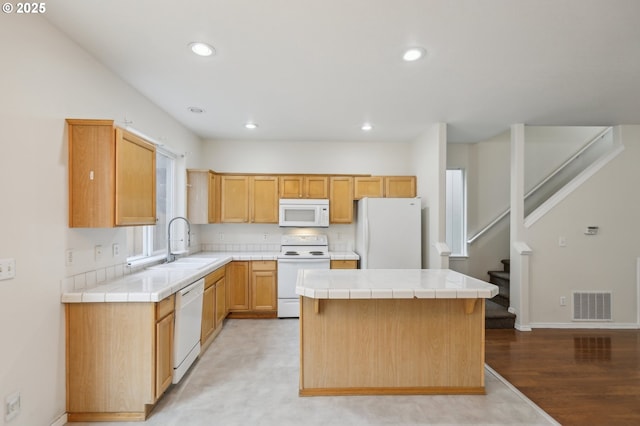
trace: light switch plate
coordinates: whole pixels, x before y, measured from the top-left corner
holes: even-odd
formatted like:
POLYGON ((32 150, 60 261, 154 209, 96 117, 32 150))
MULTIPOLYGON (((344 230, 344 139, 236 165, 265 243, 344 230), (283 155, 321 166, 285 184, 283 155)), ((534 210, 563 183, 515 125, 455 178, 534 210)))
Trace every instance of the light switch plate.
POLYGON ((11 258, 6 258, 4 259, 0 259, 0 280, 6 280, 15 278, 15 259, 11 258))

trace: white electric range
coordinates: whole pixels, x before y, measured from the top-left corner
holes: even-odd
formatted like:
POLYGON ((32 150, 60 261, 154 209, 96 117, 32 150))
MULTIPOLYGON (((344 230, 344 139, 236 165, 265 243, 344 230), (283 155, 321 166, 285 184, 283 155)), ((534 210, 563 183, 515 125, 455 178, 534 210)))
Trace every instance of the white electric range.
POLYGON ((302 269, 330 269, 330 256, 328 252, 328 240, 325 234, 293 234, 281 236, 281 252, 278 256, 277 262, 278 266, 278 318, 299 317, 299 297, 295 292, 298 271, 302 269))

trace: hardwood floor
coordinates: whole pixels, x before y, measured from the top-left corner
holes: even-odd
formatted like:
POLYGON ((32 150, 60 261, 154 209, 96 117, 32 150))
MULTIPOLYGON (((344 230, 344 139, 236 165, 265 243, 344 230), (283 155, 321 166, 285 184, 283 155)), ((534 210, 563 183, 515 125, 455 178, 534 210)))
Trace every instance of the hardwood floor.
POLYGON ((486 329, 486 363, 554 418, 563 425, 640 425, 640 330, 579 330, 535 329, 530 332, 519 332, 514 330, 486 329))

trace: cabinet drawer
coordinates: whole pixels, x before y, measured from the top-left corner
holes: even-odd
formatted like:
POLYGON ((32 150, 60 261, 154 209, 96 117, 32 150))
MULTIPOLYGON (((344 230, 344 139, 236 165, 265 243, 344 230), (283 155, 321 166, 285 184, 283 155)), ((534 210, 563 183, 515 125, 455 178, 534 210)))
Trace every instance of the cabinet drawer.
POLYGON ((164 317, 170 313, 174 311, 175 303, 175 296, 174 294, 156 303, 156 321, 164 317))
POLYGON ((357 269, 357 260, 331 260, 331 264, 330 265, 331 269, 357 269))
POLYGON ((251 264, 251 269, 254 271, 276 271, 277 269, 277 265, 276 261, 272 261, 271 260, 267 261, 252 261, 251 264))
POLYGON ((220 278, 224 277, 225 273, 225 267, 222 267, 215 270, 206 276, 205 277, 205 289, 206 289, 210 287, 217 282, 220 278))

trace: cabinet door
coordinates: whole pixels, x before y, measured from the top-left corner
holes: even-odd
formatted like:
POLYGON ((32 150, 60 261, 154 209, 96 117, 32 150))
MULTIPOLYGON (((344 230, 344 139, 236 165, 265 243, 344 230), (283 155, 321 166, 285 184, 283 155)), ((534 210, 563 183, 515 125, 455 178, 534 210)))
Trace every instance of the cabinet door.
POLYGON ((187 217, 192 224, 202 224, 215 223, 219 222, 219 200, 218 177, 214 172, 206 170, 187 170, 187 217))
POLYGON ((306 176, 304 179, 304 192, 303 196, 307 198, 316 199, 328 199, 328 176, 306 176))
POLYGON ((208 173, 209 182, 208 189, 208 223, 216 223, 220 222, 220 177, 210 170, 208 173))
POLYGON ((221 222, 246 223, 249 221, 249 178, 246 176, 221 176, 221 222))
POLYGON ((384 197, 384 184, 382 176, 378 176, 362 177, 358 176, 354 178, 354 199, 358 200, 364 197, 384 197))
POLYGON ((330 223, 351 223, 353 220, 353 177, 349 176, 337 176, 330 178, 330 203, 329 207, 330 215, 330 223))
POLYGON ((304 180, 302 176, 279 176, 279 186, 280 198, 301 198, 303 195, 303 180, 304 180))
POLYGON ((251 178, 251 222, 258 223, 278 223, 279 208, 278 187, 278 177, 274 176, 256 176, 251 178))
POLYGON ((116 181, 115 196, 116 226, 147 225, 154 225, 156 221, 156 157, 155 146, 132 134, 121 129, 116 128, 116 163, 115 167, 116 181))
POLYGON ((385 197, 402 197, 411 198, 416 196, 416 176, 385 176, 384 180, 385 182, 385 197))
POLYGON ((157 400, 164 392, 168 388, 172 381, 173 367, 173 351, 174 329, 174 313, 172 312, 156 323, 156 378, 155 399, 157 400))
POLYGON ((225 304, 226 296, 226 281, 225 276, 216 282, 215 287, 215 300, 216 304, 215 313, 215 329, 222 325, 223 322, 227 315, 226 302, 225 304))
POLYGON ((227 265, 226 275, 226 279, 228 294, 228 305, 229 311, 240 311, 249 309, 249 261, 233 261, 227 265))
POLYGON ((113 120, 79 120, 67 119, 69 139, 68 153, 69 157, 69 227, 113 227, 115 222, 114 200, 115 186, 114 175, 115 151, 113 120))
POLYGON ((202 322, 201 325, 201 335, 200 339, 202 345, 205 343, 208 337, 212 334, 215 329, 215 320, 216 294, 215 285, 211 285, 204 290, 203 297, 202 322))
POLYGON ((258 311, 273 311, 277 310, 277 261, 251 261, 251 295, 250 299, 251 305, 251 310, 258 311))

